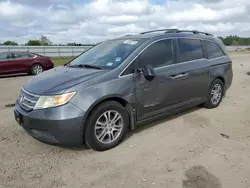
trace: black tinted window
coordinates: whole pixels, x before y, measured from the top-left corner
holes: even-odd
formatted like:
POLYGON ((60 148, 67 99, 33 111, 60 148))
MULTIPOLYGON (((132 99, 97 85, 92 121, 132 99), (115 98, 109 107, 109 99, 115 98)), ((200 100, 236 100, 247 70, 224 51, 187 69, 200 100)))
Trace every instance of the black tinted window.
POLYGON ((139 60, 139 67, 142 67, 146 65, 150 65, 154 67, 155 68, 167 65, 173 64, 173 55, 172 44, 172 40, 162 40, 151 45, 140 55, 139 60))
POLYGON ((206 50, 208 58, 209 59, 211 59, 223 56, 225 55, 221 48, 215 43, 207 41, 204 41, 204 46, 206 50))
POLYGON ((121 76, 122 76, 134 73, 134 62, 130 64, 125 70, 122 74, 121 76))
POLYGON ((27 57, 30 58, 34 58, 36 56, 33 54, 27 54, 27 57))
POLYGON ((26 53, 15 53, 12 55, 14 59, 19 58, 27 58, 28 57, 26 53))
POLYGON ((4 60, 9 59, 9 54, 0 54, 0 60, 4 60))
POLYGON ((179 47, 180 56, 179 58, 179 62, 182 62, 194 60, 203 58, 203 53, 202 48, 201 41, 197 39, 178 39, 179 47))

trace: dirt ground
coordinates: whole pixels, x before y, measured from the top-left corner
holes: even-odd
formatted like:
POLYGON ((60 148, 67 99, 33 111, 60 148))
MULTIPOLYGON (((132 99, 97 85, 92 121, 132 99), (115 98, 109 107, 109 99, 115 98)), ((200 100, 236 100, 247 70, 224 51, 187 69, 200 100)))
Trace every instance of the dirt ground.
POLYGON ((246 74, 250 69, 250 55, 232 55, 234 72, 234 79, 233 84, 220 106, 212 110, 201 108, 195 108, 176 116, 162 119, 153 123, 142 126, 128 136, 126 140, 114 149, 104 152, 97 152, 90 150, 65 148, 48 145, 39 142, 29 136, 16 123, 13 116, 13 108, 4 105, 14 103, 22 84, 32 77, 26 76, 0 78, 0 85, 1 90, 0 99, 0 188, 48 188, 52 187, 75 188, 104 188, 144 188, 148 187, 167 188, 250 188, 250 77, 246 74))

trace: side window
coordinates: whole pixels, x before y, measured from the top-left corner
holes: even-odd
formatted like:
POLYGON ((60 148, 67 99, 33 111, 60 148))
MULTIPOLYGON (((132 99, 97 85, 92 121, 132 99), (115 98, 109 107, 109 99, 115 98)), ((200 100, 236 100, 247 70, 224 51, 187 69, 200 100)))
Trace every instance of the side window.
POLYGON ((134 63, 136 62, 134 62, 130 64, 125 70, 122 74, 121 76, 132 74, 134 73, 134 63))
POLYGON ((203 58, 203 52, 202 48, 201 41, 197 39, 188 39, 184 38, 182 39, 178 39, 179 49, 179 62, 182 62, 194 60, 203 58))
POLYGON ((147 65, 150 65, 155 68, 164 66, 168 65, 173 64, 173 53, 172 40, 170 39, 165 40, 159 41, 149 46, 139 57, 139 63, 138 67, 141 68, 147 65))
POLYGON ((34 58, 35 56, 36 55, 30 54, 26 54, 28 58, 34 58))
POLYGON ((207 41, 203 41, 205 49, 207 53, 208 59, 213 59, 219 57, 221 57, 225 55, 221 48, 215 43, 213 42, 207 41))
POLYGON ((13 56, 14 59, 27 58, 27 54, 23 53, 14 53, 13 56))
POLYGON ((9 54, 5 53, 4 54, 0 54, 0 61, 3 60, 1 61, 6 60, 10 58, 9 54))

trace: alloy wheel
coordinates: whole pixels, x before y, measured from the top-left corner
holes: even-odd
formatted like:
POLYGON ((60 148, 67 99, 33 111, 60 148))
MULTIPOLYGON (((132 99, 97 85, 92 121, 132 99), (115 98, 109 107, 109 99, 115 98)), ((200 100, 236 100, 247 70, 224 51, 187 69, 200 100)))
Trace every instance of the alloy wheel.
POLYGON ((39 65, 35 65, 33 68, 33 72, 36 76, 37 75, 43 72, 43 68, 39 65))
POLYGON ((116 111, 112 110, 111 110, 103 113, 97 120, 95 126, 95 136, 98 141, 104 144, 109 144, 113 142, 118 138, 122 131, 124 124, 123 119, 120 113, 116 111))
POLYGON ((212 89, 211 92, 211 102, 215 105, 219 103, 222 96, 222 88, 220 84, 215 84, 212 89))

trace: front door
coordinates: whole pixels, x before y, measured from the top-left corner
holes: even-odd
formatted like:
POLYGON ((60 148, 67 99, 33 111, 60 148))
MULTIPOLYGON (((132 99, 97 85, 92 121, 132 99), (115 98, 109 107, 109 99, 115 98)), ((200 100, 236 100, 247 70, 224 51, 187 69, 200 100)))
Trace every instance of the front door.
POLYGON ((174 64, 174 54, 173 41, 170 39, 166 39, 159 41, 152 44, 143 51, 139 56, 136 61, 136 69, 140 70, 148 65, 152 66, 155 71, 155 77, 151 80, 147 80, 144 75, 142 71, 136 73, 136 91, 137 113, 137 121, 141 121, 163 113, 167 108, 171 109, 174 105, 175 98, 177 97, 176 93, 177 89, 174 83, 174 79, 170 77, 172 76, 169 71, 169 67, 172 67, 174 64))

